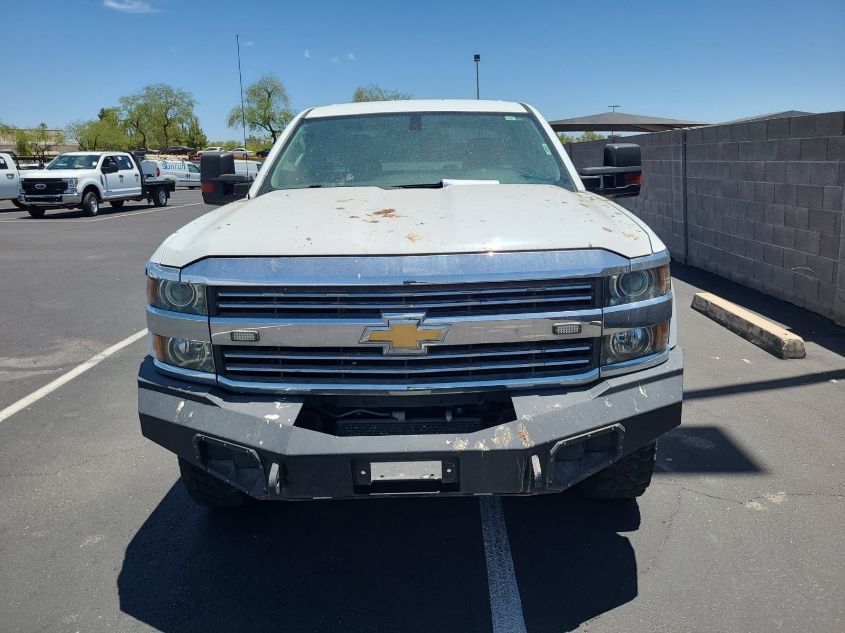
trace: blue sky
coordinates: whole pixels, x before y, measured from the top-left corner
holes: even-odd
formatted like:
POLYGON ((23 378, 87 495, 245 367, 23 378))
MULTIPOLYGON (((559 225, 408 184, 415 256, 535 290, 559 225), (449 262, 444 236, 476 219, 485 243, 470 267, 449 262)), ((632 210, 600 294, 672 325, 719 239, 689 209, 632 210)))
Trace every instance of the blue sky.
POLYGON ((245 84, 268 72, 278 74, 288 89, 295 109, 350 100, 354 87, 372 82, 422 98, 475 97, 474 53, 481 54, 481 96, 531 102, 549 119, 592 114, 618 103, 625 112, 714 122, 791 109, 819 112, 845 109, 845 0, 764 1, 557 1, 394 1, 136 0, 8 0, 2 10, 2 42, 13 56, 0 65, 0 121, 13 125, 62 127, 70 120, 95 117, 100 107, 116 105, 120 96, 137 91, 146 83, 165 82, 190 91, 198 102, 196 110, 209 139, 237 138, 238 133, 225 127, 225 116, 239 99, 234 35, 240 33, 245 84))

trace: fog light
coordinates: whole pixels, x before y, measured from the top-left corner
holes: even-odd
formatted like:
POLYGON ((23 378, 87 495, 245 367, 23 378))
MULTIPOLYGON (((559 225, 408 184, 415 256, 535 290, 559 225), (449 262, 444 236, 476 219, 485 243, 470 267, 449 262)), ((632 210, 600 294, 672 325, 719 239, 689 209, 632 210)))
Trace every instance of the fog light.
POLYGON ((214 365, 211 347, 210 343, 181 338, 171 338, 152 334, 152 345, 155 358, 165 364, 208 373, 214 373, 214 365))

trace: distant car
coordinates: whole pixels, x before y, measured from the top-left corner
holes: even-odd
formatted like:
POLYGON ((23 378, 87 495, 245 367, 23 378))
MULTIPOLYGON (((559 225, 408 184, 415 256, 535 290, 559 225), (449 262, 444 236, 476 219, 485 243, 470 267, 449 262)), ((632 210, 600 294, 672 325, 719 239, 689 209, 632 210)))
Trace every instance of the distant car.
POLYGON ((253 152, 244 148, 235 148, 230 150, 235 158, 246 158, 251 156, 255 156, 253 152))
POLYGON ((269 154, 272 148, 267 148, 265 149, 259 150, 256 154, 257 157, 266 158, 269 154))
POLYGON ((217 146, 213 146, 211 147, 207 147, 197 153, 198 156, 203 156, 201 155, 205 152, 221 152, 225 151, 223 147, 217 146))
POLYGON ((145 177, 151 178, 165 178, 173 181, 178 186, 182 186, 194 189, 200 187, 200 169, 194 164, 185 160, 168 160, 156 159, 154 160, 142 160, 141 165, 145 177))
POLYGON ((162 153, 169 154, 173 154, 177 155, 184 154, 188 154, 192 153, 195 149, 182 145, 178 145, 172 146, 166 148, 162 153))

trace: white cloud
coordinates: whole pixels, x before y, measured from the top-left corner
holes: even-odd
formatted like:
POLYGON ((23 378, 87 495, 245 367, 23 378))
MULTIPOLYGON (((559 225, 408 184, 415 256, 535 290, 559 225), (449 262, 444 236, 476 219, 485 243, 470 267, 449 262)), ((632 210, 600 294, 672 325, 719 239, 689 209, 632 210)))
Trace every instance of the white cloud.
POLYGON ((333 64, 336 64, 340 62, 339 57, 335 56, 329 58, 329 62, 333 64))
POLYGON ((144 0, 103 0, 103 6, 107 8, 126 13, 135 14, 143 14, 156 13, 161 10, 153 6, 144 0))
POLYGON ((351 52, 346 54, 346 59, 349 61, 357 61, 358 58, 352 53, 351 52))
POLYGON ((311 53, 309 49, 305 49, 304 52, 304 56, 306 59, 310 59, 311 57, 311 53))
POLYGON ((240 45, 243 47, 253 47, 255 43, 253 43, 255 42, 251 40, 249 41, 244 42, 240 45))

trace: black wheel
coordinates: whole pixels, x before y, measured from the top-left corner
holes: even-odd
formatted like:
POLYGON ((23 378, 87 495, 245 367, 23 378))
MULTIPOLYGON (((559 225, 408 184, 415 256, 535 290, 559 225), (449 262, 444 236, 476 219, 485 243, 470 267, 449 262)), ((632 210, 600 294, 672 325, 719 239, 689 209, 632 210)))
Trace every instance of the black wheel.
POLYGON ((13 205, 20 209, 25 209, 27 205, 25 205, 18 200, 16 199, 11 200, 11 201, 13 205))
POLYGON ((593 498, 616 499, 624 499, 637 497, 643 494, 649 485, 652 477, 656 454, 656 442, 638 449, 611 465, 588 478, 577 487, 584 496, 593 498))
POLYGON ((46 210, 44 208, 30 207, 26 207, 26 209, 32 218, 43 218, 46 210))
POLYGON ((191 498, 197 503, 206 507, 226 508, 239 507, 248 504, 251 498, 230 485, 179 457, 179 463, 181 478, 191 498))
POLYGON ((119 201, 112 201, 110 202, 110 206, 114 208, 119 208, 123 207, 125 201, 121 200, 117 200, 119 201))
POLYGON ((153 202, 156 207, 161 207, 166 205, 168 200, 168 196, 167 191, 164 187, 157 187, 153 193, 153 202))
POLYGON ((84 194, 82 202, 82 210, 84 216, 91 217, 98 215, 99 211, 99 200, 96 192, 91 190, 90 190, 84 194))

